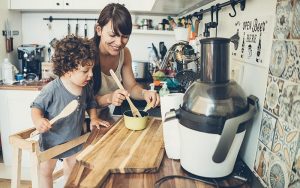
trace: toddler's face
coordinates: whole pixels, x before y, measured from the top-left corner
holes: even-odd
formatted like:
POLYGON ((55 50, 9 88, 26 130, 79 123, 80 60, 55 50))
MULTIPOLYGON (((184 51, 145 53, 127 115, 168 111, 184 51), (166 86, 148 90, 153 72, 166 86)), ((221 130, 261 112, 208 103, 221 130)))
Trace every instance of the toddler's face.
MULTIPOLYGON (((93 65, 89 65, 83 66, 79 65, 78 69, 71 72, 70 73, 70 80, 75 84, 82 87, 88 84, 88 82, 92 79, 93 73, 92 71, 93 65)), ((89 64, 91 64, 90 62, 89 64)))

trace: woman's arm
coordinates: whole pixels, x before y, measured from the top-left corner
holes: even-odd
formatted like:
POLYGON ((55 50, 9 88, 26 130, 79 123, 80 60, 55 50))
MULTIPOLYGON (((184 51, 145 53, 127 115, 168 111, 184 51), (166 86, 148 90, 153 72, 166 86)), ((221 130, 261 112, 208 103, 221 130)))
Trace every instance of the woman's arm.
POLYGON ((131 97, 135 99, 142 100, 144 99, 143 92, 143 88, 139 85, 138 84, 135 79, 134 76, 132 69, 132 59, 130 51, 126 46, 124 49, 124 61, 122 69, 122 77, 124 88, 129 92, 131 97))
POLYGON ((122 70, 122 76, 123 84, 125 88, 129 92, 131 97, 138 100, 146 100, 147 103, 152 103, 154 107, 160 104, 160 99, 158 95, 155 91, 151 91, 144 89, 136 82, 132 69, 132 61, 131 54, 128 48, 125 47, 124 50, 124 62, 122 70))

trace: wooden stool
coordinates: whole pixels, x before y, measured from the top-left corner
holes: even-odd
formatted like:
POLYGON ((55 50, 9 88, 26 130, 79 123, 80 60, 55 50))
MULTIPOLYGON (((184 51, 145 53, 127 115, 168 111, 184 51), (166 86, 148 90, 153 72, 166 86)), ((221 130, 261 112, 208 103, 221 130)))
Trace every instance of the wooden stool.
MULTIPOLYGON (((13 147, 12 181, 11 188, 19 188, 20 186, 21 172, 22 150, 27 150, 30 152, 31 164, 31 170, 32 188, 40 188, 39 183, 39 171, 40 163, 44 161, 48 160, 62 153, 83 143, 88 139, 89 133, 87 133, 81 136, 63 144, 56 146, 45 151, 41 152, 37 140, 29 140, 31 132, 35 131, 35 128, 31 128, 26 130, 25 130, 12 135, 9 138, 10 143, 13 147)), ((58 172, 53 174, 53 177, 59 177, 62 175, 61 170, 58 172)))

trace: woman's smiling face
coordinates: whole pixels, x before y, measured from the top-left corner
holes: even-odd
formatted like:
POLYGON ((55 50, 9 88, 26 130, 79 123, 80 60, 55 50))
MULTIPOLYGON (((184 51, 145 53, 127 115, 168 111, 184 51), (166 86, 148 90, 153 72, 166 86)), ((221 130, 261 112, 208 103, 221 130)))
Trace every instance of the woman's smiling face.
POLYGON ((118 55, 121 50, 125 47, 128 42, 129 38, 129 35, 124 35, 119 32, 117 33, 114 32, 113 28, 112 21, 110 21, 103 27, 97 26, 97 33, 101 38, 100 43, 101 51, 102 53, 106 53, 115 56, 113 55, 118 55))

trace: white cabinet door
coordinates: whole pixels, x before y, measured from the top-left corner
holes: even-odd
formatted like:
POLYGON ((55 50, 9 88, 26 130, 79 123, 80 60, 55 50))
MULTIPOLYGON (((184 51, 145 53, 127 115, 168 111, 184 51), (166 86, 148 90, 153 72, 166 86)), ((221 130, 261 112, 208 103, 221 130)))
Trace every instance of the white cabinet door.
POLYGON ((76 10, 80 11, 91 10, 98 11, 102 9, 109 3, 115 2, 116 3, 120 1, 118 0, 7 0, 10 1, 10 9, 23 10, 76 10))
POLYGON ((10 9, 23 10, 32 10, 36 9, 43 10, 52 9, 52 4, 53 6, 52 0, 7 0, 10 1, 10 9))
MULTIPOLYGON (((3 154, 4 164, 10 166, 11 166, 12 162, 12 147, 9 143, 9 136, 18 132, 29 128, 34 127, 31 118, 31 112, 30 105, 35 98, 39 93, 40 91, 13 90, 0 90, 0 98, 1 96, 0 105, 0 119, 1 137, 3 154)), ((29 152, 24 152, 23 155, 22 166, 29 167, 30 163, 29 156, 29 152)))
POLYGON ((141 1, 133 0, 119 0, 120 5, 121 4, 124 4, 126 8, 130 11, 151 11, 152 8, 155 2, 155 0, 139 0, 141 1))
POLYGON ((99 11, 105 7, 108 3, 117 2, 119 1, 117 0, 84 0, 86 1, 80 0, 64 0, 64 9, 77 10, 92 10, 99 11))

